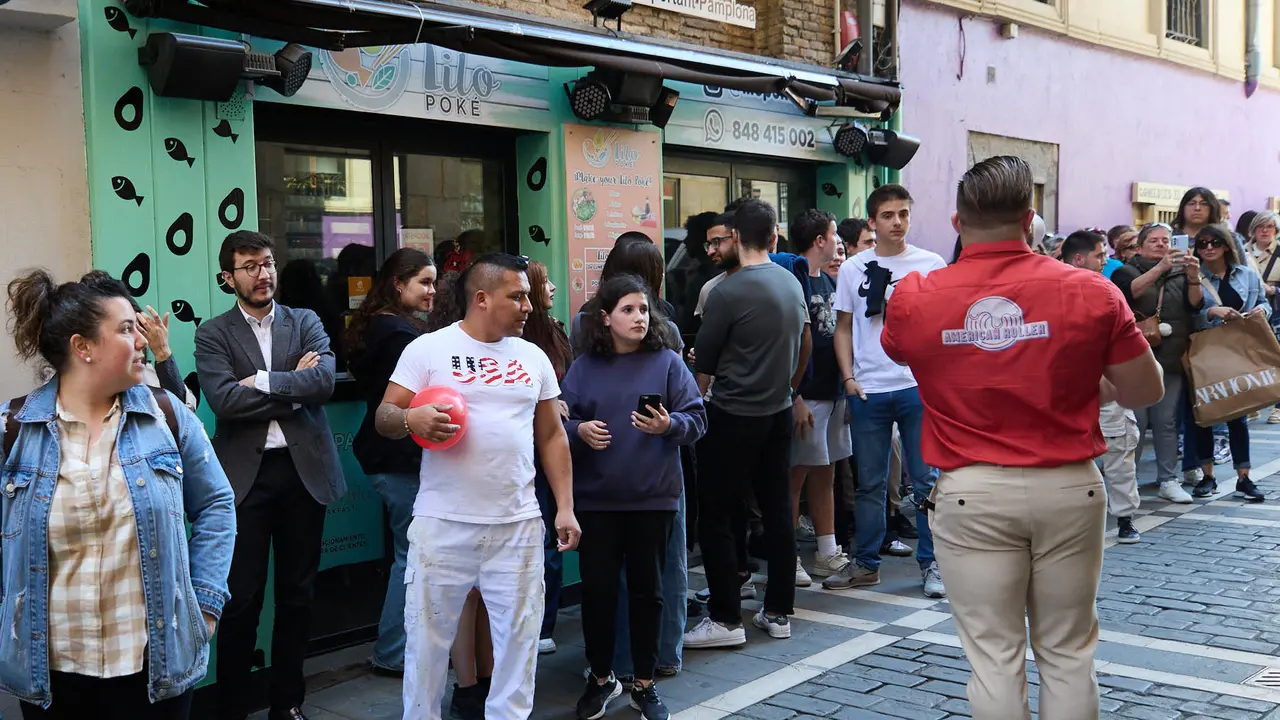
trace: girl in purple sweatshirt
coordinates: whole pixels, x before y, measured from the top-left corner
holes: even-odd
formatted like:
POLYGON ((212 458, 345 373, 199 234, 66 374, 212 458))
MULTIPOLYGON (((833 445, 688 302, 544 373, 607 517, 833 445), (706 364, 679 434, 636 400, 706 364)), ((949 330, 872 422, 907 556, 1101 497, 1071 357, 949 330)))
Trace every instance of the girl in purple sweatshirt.
POLYGON ((623 687, 612 672, 620 571, 626 564, 634 682, 630 702, 646 720, 667 720, 668 713, 653 685, 663 604, 661 582, 669 536, 684 485, 678 448, 694 443, 706 430, 706 414, 692 374, 673 348, 673 334, 641 278, 624 274, 602 284, 594 305, 599 311, 582 319, 589 350, 572 365, 560 388, 570 416, 565 422, 573 453, 575 509, 584 534, 579 550, 584 635, 591 674, 576 709, 579 720, 594 720, 604 715, 609 702, 620 695, 623 687), (661 396, 645 413, 636 412, 642 395, 661 396))

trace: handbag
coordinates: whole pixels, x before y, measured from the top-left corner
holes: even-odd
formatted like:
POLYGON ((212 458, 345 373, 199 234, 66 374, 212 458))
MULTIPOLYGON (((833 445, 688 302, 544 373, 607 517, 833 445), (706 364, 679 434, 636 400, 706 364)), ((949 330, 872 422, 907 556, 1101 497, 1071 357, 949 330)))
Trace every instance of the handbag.
MULTIPOLYGON (((1210 427, 1277 404, 1280 400, 1280 342, 1264 316, 1253 315, 1192 334, 1188 349, 1182 359, 1196 424, 1202 427, 1210 427)), ((1201 288, 1221 305, 1221 299, 1206 281, 1201 288)))
MULTIPOLYGON (((1144 317, 1136 321, 1137 326, 1140 331, 1151 347, 1155 348, 1161 345, 1163 337, 1160 332, 1159 327, 1165 287, 1162 282, 1159 292, 1157 306, 1154 316, 1148 317, 1144 317)), ((1141 315, 1139 312, 1134 315, 1141 315)))

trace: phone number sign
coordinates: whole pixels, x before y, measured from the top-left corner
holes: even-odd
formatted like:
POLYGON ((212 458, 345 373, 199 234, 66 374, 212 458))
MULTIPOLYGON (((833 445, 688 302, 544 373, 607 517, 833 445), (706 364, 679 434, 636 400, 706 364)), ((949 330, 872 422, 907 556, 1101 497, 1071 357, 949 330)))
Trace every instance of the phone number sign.
POLYGON ((666 142, 670 144, 772 156, 841 163, 848 161, 834 150, 828 128, 829 122, 800 115, 791 115, 759 109, 692 101, 688 102, 682 97, 666 130, 666 142))

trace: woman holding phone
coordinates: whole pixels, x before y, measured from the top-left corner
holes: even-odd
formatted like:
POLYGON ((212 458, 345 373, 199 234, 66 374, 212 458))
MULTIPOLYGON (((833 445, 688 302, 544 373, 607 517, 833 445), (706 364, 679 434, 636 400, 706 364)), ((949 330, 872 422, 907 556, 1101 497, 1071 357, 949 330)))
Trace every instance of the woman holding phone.
POLYGON ((653 685, 664 602, 662 580, 667 550, 683 488, 679 448, 694 443, 706 430, 706 413, 692 375, 672 346, 671 328, 659 311, 643 279, 623 274, 604 283, 590 306, 596 311, 581 320, 587 350, 569 369, 560 388, 570 416, 565 422, 573 454, 575 508, 584 533, 579 555, 582 582, 582 616, 590 673, 577 708, 578 720, 596 720, 623 690, 613 666, 621 570, 625 564, 633 683, 630 702, 645 720, 667 720, 668 713, 653 685))

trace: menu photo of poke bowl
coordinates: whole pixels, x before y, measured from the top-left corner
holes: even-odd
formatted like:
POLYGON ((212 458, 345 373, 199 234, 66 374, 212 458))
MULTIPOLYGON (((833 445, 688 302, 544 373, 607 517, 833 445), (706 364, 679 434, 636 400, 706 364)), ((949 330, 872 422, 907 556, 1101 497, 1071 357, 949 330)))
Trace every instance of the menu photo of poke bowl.
POLYGON ((589 222, 594 218, 597 212, 597 204, 593 194, 585 187, 574 192, 571 201, 571 208, 574 215, 580 222, 589 222))

